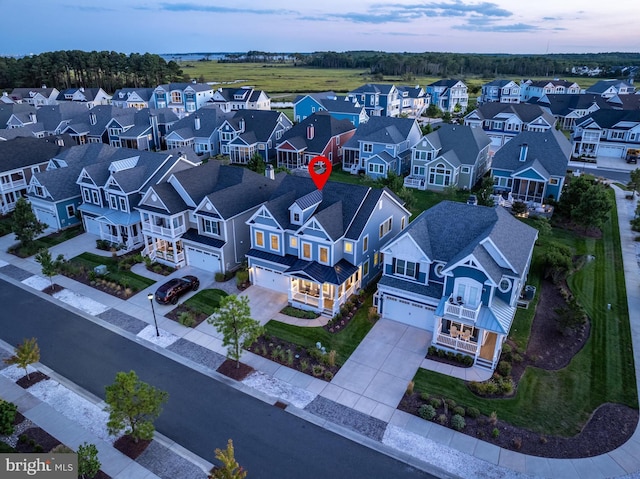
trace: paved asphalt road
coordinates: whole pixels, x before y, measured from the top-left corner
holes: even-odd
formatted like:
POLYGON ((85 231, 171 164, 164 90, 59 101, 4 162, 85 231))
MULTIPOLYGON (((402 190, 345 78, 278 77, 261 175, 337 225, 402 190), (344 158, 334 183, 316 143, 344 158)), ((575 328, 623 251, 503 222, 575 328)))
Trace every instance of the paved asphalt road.
POLYGON ((417 478, 434 477, 398 461, 303 420, 245 394, 118 335, 14 285, 0 279, 0 338, 14 345, 29 337, 37 337, 41 352, 41 362, 97 396, 103 398, 105 386, 112 383, 116 372, 134 370, 141 379, 169 393, 169 400, 156 424, 158 431, 213 463, 213 449, 225 446, 228 438, 233 438, 238 460, 249 472, 251 478, 303 478, 307 479, 348 478, 417 478))

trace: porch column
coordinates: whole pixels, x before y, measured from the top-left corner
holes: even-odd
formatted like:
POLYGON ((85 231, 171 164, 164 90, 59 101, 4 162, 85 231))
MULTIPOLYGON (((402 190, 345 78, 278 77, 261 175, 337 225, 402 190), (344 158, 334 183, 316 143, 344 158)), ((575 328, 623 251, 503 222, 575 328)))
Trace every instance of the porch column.
POLYGON ((318 308, 322 311, 324 308, 324 292, 323 290, 324 284, 320 283, 318 283, 319 285, 319 293, 318 308))

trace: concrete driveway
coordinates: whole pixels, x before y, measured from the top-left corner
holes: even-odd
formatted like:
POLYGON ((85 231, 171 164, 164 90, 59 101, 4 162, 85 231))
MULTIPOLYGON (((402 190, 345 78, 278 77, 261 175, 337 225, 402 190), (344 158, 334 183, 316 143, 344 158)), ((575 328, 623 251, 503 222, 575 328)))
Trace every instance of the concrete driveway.
POLYGON ((251 315, 253 319, 258 320, 262 326, 273 318, 281 310, 288 304, 288 295, 284 293, 279 293, 269 289, 253 285, 238 295, 248 297, 251 310, 251 315))

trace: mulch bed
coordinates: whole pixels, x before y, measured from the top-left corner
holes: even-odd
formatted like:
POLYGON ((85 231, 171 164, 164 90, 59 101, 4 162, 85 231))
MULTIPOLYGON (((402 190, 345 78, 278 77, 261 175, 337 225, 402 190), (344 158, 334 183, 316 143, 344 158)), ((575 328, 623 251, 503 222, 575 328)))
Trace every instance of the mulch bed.
MULTIPOLYGON (((618 447, 628 441, 634 432, 639 419, 639 411, 620 404, 606 403, 597 408, 584 426, 581 432, 572 437, 543 436, 538 433, 514 426, 498 419, 494 425, 486 415, 475 419, 465 417, 466 426, 462 432, 505 448, 531 455, 552 458, 572 458, 589 457, 605 453, 618 447), (500 432, 497 438, 492 435, 494 427, 500 432)), ((555 309, 563 307, 566 303, 558 287, 551 282, 546 280, 541 283, 540 296, 526 351, 522 355, 522 362, 512 361, 512 377, 516 383, 522 376, 527 366, 532 366, 547 370, 556 370, 567 366, 571 360, 582 348, 588 339, 590 331, 589 321, 573 334, 565 336, 558 331, 555 309)), ((426 402, 421 399, 419 393, 415 393, 410 396, 404 396, 397 409, 416 415, 420 406, 426 402)), ((437 416, 444 413, 444 408, 437 408, 437 416)), ((451 411, 449 411, 446 426, 450 426, 451 411)), ((509 341, 515 352, 515 345, 509 341)))
POLYGON ((147 440, 139 439, 137 443, 134 440, 130 435, 124 435, 116 440, 114 444, 115 448, 130 458, 134 460, 142 454, 150 444, 152 440, 147 440))
POLYGON ((55 283, 51 286, 49 286, 42 290, 43 292, 47 294, 52 295, 65 289, 64 287, 55 283))
POLYGON ((25 389, 26 389, 41 381, 50 379, 47 375, 39 371, 34 371, 36 372, 29 373, 29 376, 26 375, 17 380, 16 383, 18 385, 25 389))
POLYGON ((121 287, 120 290, 109 285, 109 283, 104 284, 100 282, 100 279, 93 279, 89 277, 89 271, 82 271, 82 270, 75 274, 72 274, 68 272, 63 272, 64 275, 76 281, 108 294, 125 300, 130 298, 135 295, 138 291, 132 291, 128 294, 126 289, 121 287))
POLYGON ((179 322, 180 313, 181 314, 185 312, 190 313, 193 319, 194 319, 194 323, 190 327, 194 328, 206 320, 208 317, 207 313, 200 312, 183 303, 179 305, 164 316, 174 321, 179 322))
POLYGON ((15 447, 17 452, 25 453, 42 452, 46 453, 62 443, 39 427, 34 427, 26 430, 18 438, 26 438, 26 440, 19 440, 15 447))
POLYGON ((218 367, 217 371, 222 374, 235 380, 240 381, 244 379, 254 371, 253 368, 241 362, 240 362, 238 368, 236 361, 227 359, 218 367))

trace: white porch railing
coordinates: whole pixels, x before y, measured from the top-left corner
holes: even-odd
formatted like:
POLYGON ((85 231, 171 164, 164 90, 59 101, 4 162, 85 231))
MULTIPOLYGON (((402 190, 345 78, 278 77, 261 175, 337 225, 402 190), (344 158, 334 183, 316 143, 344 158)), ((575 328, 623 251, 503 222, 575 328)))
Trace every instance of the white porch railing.
POLYGON ((436 340, 437 343, 459 351, 463 351, 470 354, 475 356, 478 349, 477 343, 461 340, 441 333, 437 335, 436 340))
POLYGON ((423 177, 415 176, 407 176, 404 180, 404 185, 405 187, 414 188, 421 190, 425 190, 426 181, 423 177))
POLYGON ((0 182, 0 190, 3 191, 7 191, 12 190, 18 188, 23 188, 27 186, 27 182, 26 179, 18 179, 14 180, 10 180, 6 181, 4 180, 0 182))
POLYGON ((466 307, 461 304, 457 304, 452 295, 445 304, 445 314, 449 316, 453 316, 459 318, 470 320, 474 322, 477 320, 481 307, 480 303, 475 309, 466 307))
POLYGON ((296 302, 301 303, 308 306, 319 307, 320 297, 309 294, 298 292, 293 292, 292 300, 296 302))
POLYGON ((168 237, 176 237, 182 234, 186 231, 186 226, 182 225, 172 228, 155 225, 149 222, 142 222, 142 227, 143 231, 159 234, 168 237))

